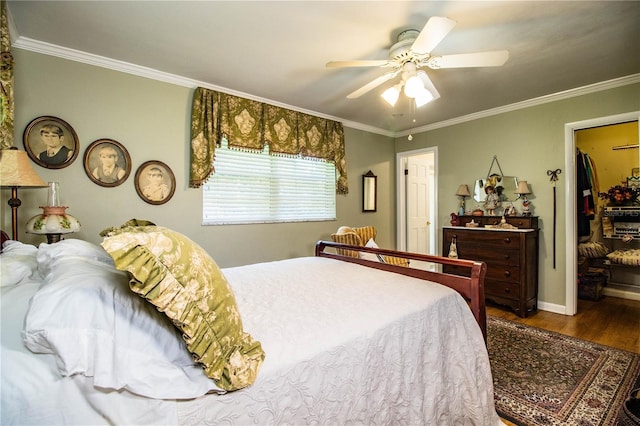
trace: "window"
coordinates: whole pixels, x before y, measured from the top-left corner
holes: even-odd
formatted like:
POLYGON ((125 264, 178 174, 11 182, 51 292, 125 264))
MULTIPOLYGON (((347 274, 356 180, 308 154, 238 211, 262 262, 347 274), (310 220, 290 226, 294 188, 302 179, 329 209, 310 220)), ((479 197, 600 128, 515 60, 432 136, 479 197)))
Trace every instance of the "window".
POLYGON ((260 153, 229 149, 226 142, 223 138, 222 146, 215 150, 215 171, 203 186, 203 224, 207 225, 335 220, 336 216, 336 173, 334 164, 325 160, 286 156, 270 155, 267 147, 260 153))

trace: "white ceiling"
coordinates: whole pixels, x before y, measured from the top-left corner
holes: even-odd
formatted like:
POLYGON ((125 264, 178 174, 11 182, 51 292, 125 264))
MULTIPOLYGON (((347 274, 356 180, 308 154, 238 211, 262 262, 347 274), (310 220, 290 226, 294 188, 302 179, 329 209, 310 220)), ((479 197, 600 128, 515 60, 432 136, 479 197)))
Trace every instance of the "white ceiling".
POLYGON ((391 135, 405 134, 410 130, 479 112, 605 81, 640 73, 640 1, 217 1, 8 1, 13 46, 101 63, 131 64, 179 77, 198 85, 342 121, 349 126, 391 135), (346 95, 386 72, 387 68, 325 68, 327 61, 388 59, 388 50, 401 30, 412 28, 421 30, 430 16, 444 16, 457 21, 457 25, 433 51, 433 55, 507 49, 511 56, 503 67, 426 70, 442 97, 413 112, 404 95, 394 108, 387 105, 379 96, 393 81, 383 85, 357 99, 347 99, 346 95))

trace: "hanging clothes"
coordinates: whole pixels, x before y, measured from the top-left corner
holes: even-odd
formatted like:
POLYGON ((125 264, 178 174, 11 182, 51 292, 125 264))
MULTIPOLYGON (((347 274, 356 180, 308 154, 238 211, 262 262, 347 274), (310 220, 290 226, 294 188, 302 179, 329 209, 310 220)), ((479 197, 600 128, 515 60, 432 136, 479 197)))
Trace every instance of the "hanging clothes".
POLYGON ((591 232, 590 225, 590 221, 595 218, 595 207, 594 192, 597 196, 598 187, 597 182, 597 175, 595 171, 595 165, 589 155, 576 149, 576 176, 577 186, 576 190, 577 200, 577 225, 579 237, 590 236, 591 232))

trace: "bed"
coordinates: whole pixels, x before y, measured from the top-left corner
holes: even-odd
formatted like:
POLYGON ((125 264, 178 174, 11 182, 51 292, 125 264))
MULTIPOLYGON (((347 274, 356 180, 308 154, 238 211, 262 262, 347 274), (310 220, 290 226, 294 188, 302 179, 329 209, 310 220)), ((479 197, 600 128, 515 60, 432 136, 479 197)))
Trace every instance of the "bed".
MULTIPOLYGON (((1 424, 150 424, 154 425, 341 424, 460 424, 491 425, 502 424, 494 408, 492 378, 485 343, 486 322, 482 289, 485 264, 319 241, 313 256, 220 269, 221 277, 231 290, 241 319, 244 356, 259 367, 251 381, 232 390, 233 373, 208 378, 203 354, 196 356, 188 328, 152 303, 154 289, 142 297, 132 289, 139 276, 122 267, 122 257, 114 256, 114 246, 105 249, 108 236, 101 246, 73 239, 36 247, 15 241, 5 242, 0 260, 2 270, 1 307, 1 424), (378 256, 394 255, 432 264, 452 262, 471 269, 470 279, 377 262, 378 256), (362 250, 362 258, 344 258, 335 251, 337 247, 362 250)), ((154 236, 152 249, 162 251, 162 241, 154 236)), ((246 370, 238 369, 237 380, 251 376, 246 370)), ((199 269, 192 262, 183 272, 192 274, 199 269)), ((137 252, 126 261, 140 262, 143 257, 137 252)))

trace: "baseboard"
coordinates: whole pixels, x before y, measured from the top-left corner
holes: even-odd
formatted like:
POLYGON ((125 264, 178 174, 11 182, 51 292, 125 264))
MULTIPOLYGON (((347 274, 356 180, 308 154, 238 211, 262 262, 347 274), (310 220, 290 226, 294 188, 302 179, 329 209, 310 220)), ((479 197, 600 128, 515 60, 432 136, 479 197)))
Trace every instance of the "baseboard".
POLYGON ((566 315, 566 308, 564 305, 560 305, 539 301, 538 302, 537 306, 539 310, 540 310, 566 315))
POLYGON ((616 297, 620 298, 633 300, 640 301, 640 292, 631 290, 627 290, 620 288, 616 288, 608 286, 603 288, 603 294, 606 296, 616 297))

